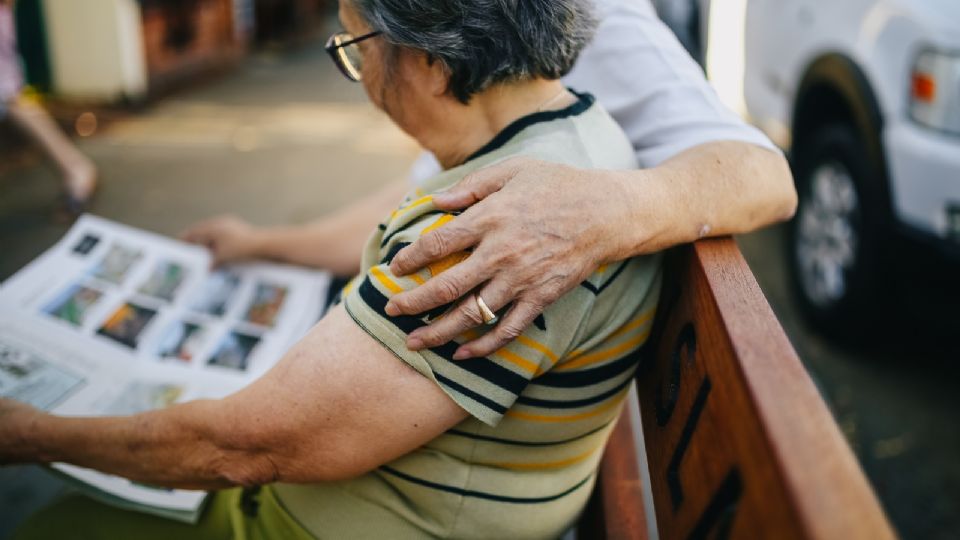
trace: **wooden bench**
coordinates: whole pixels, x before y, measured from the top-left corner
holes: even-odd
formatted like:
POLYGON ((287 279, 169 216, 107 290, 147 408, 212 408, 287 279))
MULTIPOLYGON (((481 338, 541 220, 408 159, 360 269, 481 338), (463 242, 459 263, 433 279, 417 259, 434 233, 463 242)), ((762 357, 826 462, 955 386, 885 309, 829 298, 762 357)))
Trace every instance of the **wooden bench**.
MULTIPOLYGON (((665 286, 652 336, 644 351, 637 387, 656 527, 661 539, 699 538, 788 539, 883 539, 896 537, 860 467, 779 324, 733 240, 719 238, 676 249, 667 254, 665 286)), ((644 490, 629 410, 625 410, 604 454, 594 494, 578 526, 578 538, 648 539, 648 519, 644 507, 644 490)))

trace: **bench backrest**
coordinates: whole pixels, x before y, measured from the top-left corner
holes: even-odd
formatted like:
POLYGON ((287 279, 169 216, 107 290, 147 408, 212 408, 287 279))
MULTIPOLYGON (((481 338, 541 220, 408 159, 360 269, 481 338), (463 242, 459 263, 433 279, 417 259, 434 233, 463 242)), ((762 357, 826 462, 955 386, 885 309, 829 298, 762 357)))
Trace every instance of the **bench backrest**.
MULTIPOLYGON (((779 324, 733 240, 719 238, 669 252, 665 269, 666 282, 652 338, 646 347, 637 385, 656 522, 660 538, 885 539, 895 536, 860 467, 779 324)), ((646 538, 641 486, 630 425, 625 414, 610 442, 600 470, 595 496, 582 523, 582 537, 646 538)))

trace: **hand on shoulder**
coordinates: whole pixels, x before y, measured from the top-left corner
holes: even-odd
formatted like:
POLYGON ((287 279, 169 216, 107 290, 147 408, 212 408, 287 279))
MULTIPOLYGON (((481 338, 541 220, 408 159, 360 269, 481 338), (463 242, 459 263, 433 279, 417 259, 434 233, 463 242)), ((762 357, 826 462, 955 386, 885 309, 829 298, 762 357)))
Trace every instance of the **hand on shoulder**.
MULTIPOLYGON (((406 275, 457 252, 473 248, 470 257, 415 289, 395 296, 387 307, 388 314, 417 314, 454 301, 475 290, 493 312, 510 306, 493 331, 460 347, 457 358, 488 355, 516 338, 544 309, 589 276, 602 263, 623 258, 622 218, 635 212, 632 191, 607 171, 586 170, 529 158, 513 158, 469 175, 456 186, 433 198, 436 205, 445 210, 467 209, 451 222, 428 233, 396 255, 390 268, 395 275, 406 275)), ((476 324, 475 303, 461 302, 454 312, 409 336, 408 345, 414 350, 444 344, 476 324)))

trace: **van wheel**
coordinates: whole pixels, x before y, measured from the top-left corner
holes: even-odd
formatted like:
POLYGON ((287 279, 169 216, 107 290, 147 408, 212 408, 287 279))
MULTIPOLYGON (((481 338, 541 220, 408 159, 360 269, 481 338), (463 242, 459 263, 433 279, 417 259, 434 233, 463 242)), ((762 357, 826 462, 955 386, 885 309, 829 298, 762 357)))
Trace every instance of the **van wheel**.
POLYGON ((869 327, 880 316, 875 306, 882 305, 882 276, 885 271, 881 247, 888 221, 884 217, 885 212, 882 167, 870 162, 865 146, 853 128, 842 124, 834 124, 818 129, 798 143, 795 165, 795 174, 799 198, 797 215, 790 225, 787 246, 793 286, 801 308, 808 320, 822 331, 835 336, 850 336, 869 327))

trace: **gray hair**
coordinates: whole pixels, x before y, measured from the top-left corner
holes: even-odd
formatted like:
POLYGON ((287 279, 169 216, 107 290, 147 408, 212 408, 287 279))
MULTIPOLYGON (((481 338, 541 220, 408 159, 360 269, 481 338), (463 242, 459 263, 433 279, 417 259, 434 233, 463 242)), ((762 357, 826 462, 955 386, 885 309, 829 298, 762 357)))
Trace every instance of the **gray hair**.
POLYGON ((580 52, 592 38, 596 25, 591 0, 350 0, 373 30, 381 31, 388 42, 394 45, 423 51, 431 61, 441 61, 449 72, 449 91, 461 102, 468 103, 471 96, 496 83, 536 78, 559 79, 571 70, 580 52))

